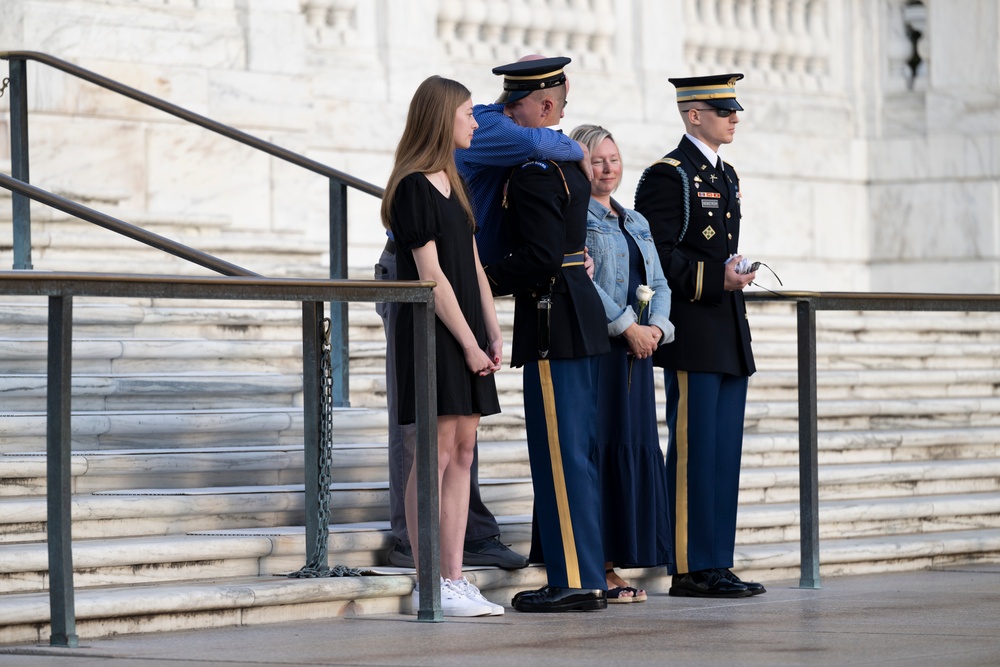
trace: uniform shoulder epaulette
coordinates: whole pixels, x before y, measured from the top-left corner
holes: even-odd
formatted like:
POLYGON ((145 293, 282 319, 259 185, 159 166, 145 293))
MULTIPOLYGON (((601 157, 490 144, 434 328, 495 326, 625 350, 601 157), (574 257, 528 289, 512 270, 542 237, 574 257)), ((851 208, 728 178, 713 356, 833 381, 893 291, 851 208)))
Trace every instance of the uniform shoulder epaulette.
POLYGON ((543 169, 548 169, 550 165, 546 162, 540 161, 531 161, 521 165, 521 169, 533 166, 537 166, 543 169))
POLYGON ((674 167, 678 166, 682 163, 678 160, 673 158, 668 157, 664 157, 653 164, 664 163, 674 167))

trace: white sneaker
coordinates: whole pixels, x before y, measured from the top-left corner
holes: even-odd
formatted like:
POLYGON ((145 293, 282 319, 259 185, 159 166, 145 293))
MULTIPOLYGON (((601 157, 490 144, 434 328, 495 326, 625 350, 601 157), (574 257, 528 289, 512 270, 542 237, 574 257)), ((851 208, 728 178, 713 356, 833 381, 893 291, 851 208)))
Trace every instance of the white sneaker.
POLYGON ((442 611, 444 616, 466 617, 492 615, 493 611, 490 603, 484 599, 482 603, 468 597, 462 589, 453 580, 443 578, 441 590, 442 611))
POLYGON ((503 615, 505 612, 504 606, 493 603, 483 596, 480 590, 465 577, 463 575, 462 579, 453 581, 451 585, 470 599, 481 604, 488 605, 491 609, 490 616, 496 616, 503 615))
MULTIPOLYGON (((469 617, 484 616, 493 614, 492 604, 485 600, 481 603, 466 596, 451 580, 442 578, 440 583, 441 589, 441 600, 442 612, 444 616, 459 617, 469 617)), ((411 596, 411 610, 413 614, 417 614, 419 607, 419 594, 416 586, 411 596)))

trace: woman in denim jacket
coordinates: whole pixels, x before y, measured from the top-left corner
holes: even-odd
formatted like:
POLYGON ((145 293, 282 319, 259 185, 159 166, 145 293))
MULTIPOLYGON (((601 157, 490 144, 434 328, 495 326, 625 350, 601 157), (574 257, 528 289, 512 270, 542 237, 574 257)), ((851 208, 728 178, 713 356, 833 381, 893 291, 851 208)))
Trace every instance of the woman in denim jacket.
POLYGON ((599 126, 583 125, 571 132, 571 137, 589 148, 594 171, 588 217, 587 247, 595 263, 594 282, 604 304, 612 350, 601 357, 597 433, 598 468, 602 492, 602 525, 609 602, 640 602, 646 599, 645 591, 632 587, 615 572, 615 567, 630 568, 666 566, 672 557, 664 458, 658 435, 652 355, 656 348, 673 340, 675 330, 669 319, 670 293, 646 219, 633 210, 626 209, 611 197, 621 180, 623 163, 611 133, 599 126), (639 301, 640 286, 654 291, 649 301, 639 301))

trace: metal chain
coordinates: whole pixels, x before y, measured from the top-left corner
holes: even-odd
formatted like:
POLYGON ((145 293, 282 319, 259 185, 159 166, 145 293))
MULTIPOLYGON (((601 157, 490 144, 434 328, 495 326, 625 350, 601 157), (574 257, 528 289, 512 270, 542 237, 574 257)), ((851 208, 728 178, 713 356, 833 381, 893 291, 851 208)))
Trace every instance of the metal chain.
POLYGON ((0 84, 0 97, 2 97, 9 83, 9 77, 5 77, 0 84))
POLYGON ((332 480, 333 393, 331 322, 327 317, 323 322, 323 344, 321 357, 320 408, 321 417, 320 421, 319 492, 318 508, 319 518, 314 553, 310 554, 306 564, 302 569, 287 576, 296 578, 308 578, 354 576, 363 576, 362 570, 339 565, 329 568, 321 564, 326 562, 328 551, 330 507, 330 495, 329 491, 332 480))

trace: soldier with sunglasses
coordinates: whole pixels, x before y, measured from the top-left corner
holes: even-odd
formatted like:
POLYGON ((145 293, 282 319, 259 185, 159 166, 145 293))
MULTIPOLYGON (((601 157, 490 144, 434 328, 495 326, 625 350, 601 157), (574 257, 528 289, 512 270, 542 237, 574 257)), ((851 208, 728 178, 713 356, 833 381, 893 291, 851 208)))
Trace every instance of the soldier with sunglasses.
POLYGON ((675 341, 654 352, 654 364, 664 367, 670 435, 667 457, 667 484, 676 563, 670 566, 672 596, 721 598, 744 597, 766 592, 762 584, 742 581, 733 571, 740 464, 748 378, 755 370, 750 333, 742 290, 756 277, 754 272, 741 273, 738 249, 741 215, 739 181, 736 171, 717 154, 720 146, 732 142, 742 107, 736 100, 735 83, 743 77, 742 73, 671 79, 686 132, 677 148, 645 170, 637 189, 634 208, 647 218, 671 292, 671 320, 675 327, 675 341))

